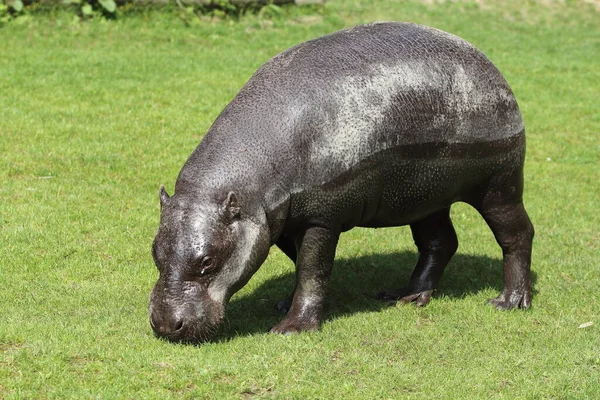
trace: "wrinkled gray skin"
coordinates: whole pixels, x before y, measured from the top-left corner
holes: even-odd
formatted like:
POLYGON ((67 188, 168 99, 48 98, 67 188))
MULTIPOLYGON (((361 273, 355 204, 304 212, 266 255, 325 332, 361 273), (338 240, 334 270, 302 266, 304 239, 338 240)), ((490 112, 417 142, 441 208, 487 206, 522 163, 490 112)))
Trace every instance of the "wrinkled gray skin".
POLYGON ((483 54, 464 40, 439 30, 408 23, 377 23, 348 29, 300 44, 276 56, 260 68, 216 120, 180 172, 172 198, 161 188, 161 223, 153 245, 153 255, 161 275, 150 297, 150 322, 157 335, 174 341, 199 342, 211 338, 223 320, 225 303, 252 277, 267 256, 270 246, 277 244, 296 264, 296 287, 287 304, 281 303, 289 312, 271 332, 288 333, 318 329, 322 317, 325 293, 340 233, 356 226, 375 227, 410 225, 420 255, 407 287, 379 295, 383 299, 426 305, 458 243, 449 215, 451 204, 464 201, 478 210, 492 230, 503 252, 504 291, 490 302, 500 309, 531 306, 530 261, 534 230, 522 203, 525 144, 524 128, 516 100, 501 74, 483 54))

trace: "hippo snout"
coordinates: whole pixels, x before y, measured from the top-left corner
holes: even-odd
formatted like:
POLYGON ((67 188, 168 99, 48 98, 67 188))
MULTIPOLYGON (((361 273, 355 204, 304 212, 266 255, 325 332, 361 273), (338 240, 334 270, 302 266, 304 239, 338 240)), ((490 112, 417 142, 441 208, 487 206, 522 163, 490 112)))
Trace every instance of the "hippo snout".
POLYGON ((213 337, 216 333, 224 318, 224 305, 214 301, 204 292, 189 289, 188 285, 174 287, 159 281, 152 292, 149 307, 150 325, 157 336, 174 342, 191 343, 198 343, 206 341, 213 337))
POLYGON ((185 320, 182 316, 176 314, 167 316, 152 312, 150 316, 150 324, 153 330, 158 336, 167 338, 180 336, 185 330, 189 324, 189 323, 184 324, 185 320))

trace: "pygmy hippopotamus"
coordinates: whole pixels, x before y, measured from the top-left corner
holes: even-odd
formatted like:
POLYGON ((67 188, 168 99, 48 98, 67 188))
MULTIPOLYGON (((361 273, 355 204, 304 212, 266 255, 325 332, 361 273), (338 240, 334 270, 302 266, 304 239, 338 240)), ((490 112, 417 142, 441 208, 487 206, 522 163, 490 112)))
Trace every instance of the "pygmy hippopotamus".
POLYGON ((534 229, 522 203, 525 136, 521 114, 510 87, 489 59, 465 40, 439 30, 411 23, 384 22, 353 27, 299 44, 267 61, 223 110, 184 165, 176 181, 173 197, 160 187, 161 221, 151 250, 160 276, 150 296, 150 323, 157 336, 180 342, 201 342, 213 337, 224 318, 225 303, 246 283, 264 261, 274 243, 296 264, 296 283, 285 318, 270 330, 282 334, 318 329, 322 318, 327 282, 331 272, 340 233, 355 227, 384 227, 409 225, 420 256, 406 288, 379 294, 383 300, 427 304, 458 244, 450 216, 450 205, 459 201, 470 204, 484 217, 503 252, 504 290, 490 302, 499 309, 526 308, 531 305, 530 266, 534 229))

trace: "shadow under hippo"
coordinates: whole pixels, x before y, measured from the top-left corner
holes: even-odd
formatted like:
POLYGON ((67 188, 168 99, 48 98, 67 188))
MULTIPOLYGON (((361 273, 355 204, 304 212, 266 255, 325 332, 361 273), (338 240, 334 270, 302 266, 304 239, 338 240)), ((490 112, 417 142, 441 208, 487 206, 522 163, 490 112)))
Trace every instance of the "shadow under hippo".
MULTIPOLYGON (((328 300, 324 319, 326 323, 339 317, 366 312, 377 312, 391 305, 377 299, 377 294, 388 286, 393 287, 401 287, 408 282, 418 256, 417 252, 403 251, 380 254, 372 254, 354 258, 336 258, 328 290, 328 300)), ((290 261, 289 272, 277 277, 268 279, 252 292, 232 299, 227 308, 224 327, 213 340, 217 342, 227 341, 235 337, 267 332, 275 324, 282 318, 282 313, 276 307, 277 302, 287 296, 295 286, 295 275, 290 261)), ((446 271, 432 300, 441 296, 459 299, 474 295, 483 290, 490 289, 497 292, 503 288, 502 269, 502 259, 480 255, 456 254, 448 265, 446 271)), ((532 293, 536 294, 535 285, 537 275, 532 271, 532 293)), ((414 304, 407 304, 403 307, 414 307, 414 304)))

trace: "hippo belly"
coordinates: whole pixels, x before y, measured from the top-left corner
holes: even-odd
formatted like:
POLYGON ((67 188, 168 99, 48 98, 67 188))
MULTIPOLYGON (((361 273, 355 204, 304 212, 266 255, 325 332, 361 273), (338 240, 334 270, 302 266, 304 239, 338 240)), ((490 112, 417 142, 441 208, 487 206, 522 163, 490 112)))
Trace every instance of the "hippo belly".
POLYGON ((342 232, 355 227, 382 227, 407 225, 440 210, 447 208, 457 201, 474 202, 485 192, 491 180, 508 165, 518 165, 521 161, 524 136, 494 142, 464 145, 448 145, 430 144, 415 146, 405 146, 383 151, 362 161, 349 171, 320 186, 293 195, 290 215, 296 217, 289 220, 291 224, 299 224, 308 219, 324 223, 339 224, 342 232))

